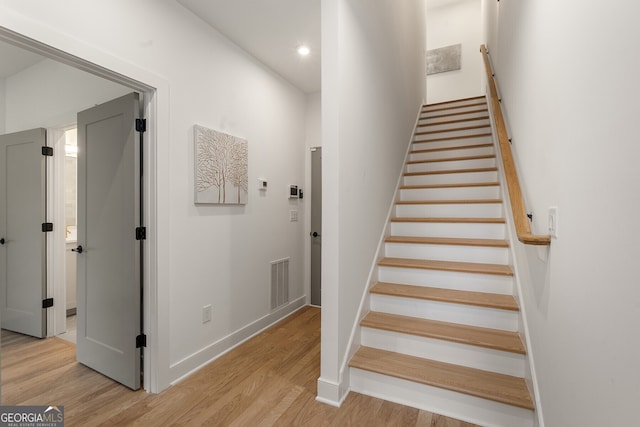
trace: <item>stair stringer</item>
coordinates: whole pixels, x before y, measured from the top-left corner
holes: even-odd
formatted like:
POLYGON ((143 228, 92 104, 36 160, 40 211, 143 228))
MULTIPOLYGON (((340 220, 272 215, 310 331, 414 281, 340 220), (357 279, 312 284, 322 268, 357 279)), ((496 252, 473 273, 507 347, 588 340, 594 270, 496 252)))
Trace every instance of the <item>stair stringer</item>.
MULTIPOLYGON (((514 296, 519 306, 520 311, 518 331, 523 339, 526 352, 525 380, 535 402, 535 427, 544 427, 544 423, 542 406, 537 379, 534 360, 534 351, 531 342, 527 319, 526 308, 523 298, 520 269, 524 267, 522 260, 526 263, 526 256, 516 256, 516 247, 524 251, 523 244, 518 241, 512 211, 504 170, 504 165, 495 127, 495 121, 493 110, 489 108, 490 121, 498 171, 498 178, 502 198, 507 231, 511 261, 511 267, 514 273, 513 277, 514 285, 514 296)), ((530 250, 536 250, 543 257, 548 256, 549 246, 537 246, 530 250)), ((487 104, 491 105, 490 91, 487 90, 487 104)))
MULTIPOLYGON (((391 199, 385 220, 385 225, 380 236, 377 247, 363 292, 351 332, 347 346, 347 350, 341 363, 339 371, 339 384, 327 386, 339 389, 340 399, 337 401, 330 401, 318 397, 315 399, 339 408, 350 392, 350 375, 344 373, 348 370, 348 363, 358 349, 361 340, 360 333, 361 332, 360 323, 370 308, 370 290, 373 285, 378 279, 378 263, 384 256, 385 244, 385 240, 391 233, 391 219, 400 196, 400 188, 402 184, 406 167, 414 141, 415 134, 421 119, 422 111, 423 100, 422 104, 419 106, 414 124, 413 131, 407 145, 403 164, 399 171, 393 198, 391 199)), ((318 379, 319 386, 324 386, 324 384, 320 385, 320 379, 318 379)))

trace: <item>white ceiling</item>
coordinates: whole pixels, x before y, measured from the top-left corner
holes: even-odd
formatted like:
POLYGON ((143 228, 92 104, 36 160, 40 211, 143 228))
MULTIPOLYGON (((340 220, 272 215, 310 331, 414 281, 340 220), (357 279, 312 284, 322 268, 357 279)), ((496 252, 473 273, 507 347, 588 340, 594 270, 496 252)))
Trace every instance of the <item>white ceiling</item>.
POLYGON ((227 37, 236 44, 266 65, 305 93, 312 93, 320 90, 320 0, 177 0, 184 6, 227 37), (304 58, 299 56, 296 51, 300 44, 306 44, 311 50, 310 55, 304 58))
POLYGON ((0 79, 3 79, 21 71, 46 58, 28 51, 0 41, 0 79))

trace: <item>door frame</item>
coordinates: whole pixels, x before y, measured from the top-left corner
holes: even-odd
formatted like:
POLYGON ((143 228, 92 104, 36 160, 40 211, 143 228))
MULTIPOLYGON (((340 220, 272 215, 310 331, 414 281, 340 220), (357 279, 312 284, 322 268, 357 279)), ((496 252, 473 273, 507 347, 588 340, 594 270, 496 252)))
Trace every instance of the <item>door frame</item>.
MULTIPOLYGON (((169 249, 164 237, 158 239, 158 230, 162 229, 165 237, 169 231, 169 211, 170 207, 168 190, 169 176, 157 172, 160 164, 163 170, 168 170, 169 158, 169 85, 165 79, 89 45, 32 21, 16 19, 8 21, 15 30, 4 27, 0 19, 0 40, 130 88, 142 94, 142 105, 147 124, 147 131, 144 136, 144 210, 147 235, 144 263, 144 320, 147 339, 143 368, 145 373, 143 387, 147 392, 157 393, 170 386, 169 335, 169 249), (37 39, 28 37, 24 34, 36 35, 37 39)), ((55 297, 52 280, 61 279, 56 275, 50 279, 47 289, 47 297, 55 297)), ((51 245, 47 250, 47 262, 56 259, 51 245)), ((55 326, 55 313, 47 313, 47 318, 55 326)))

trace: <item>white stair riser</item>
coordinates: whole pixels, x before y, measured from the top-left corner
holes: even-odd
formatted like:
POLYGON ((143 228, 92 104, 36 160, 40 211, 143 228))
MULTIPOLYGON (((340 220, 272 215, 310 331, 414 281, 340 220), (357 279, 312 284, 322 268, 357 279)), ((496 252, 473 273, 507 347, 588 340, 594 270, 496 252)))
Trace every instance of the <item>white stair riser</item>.
POLYGON ((424 172, 433 171, 452 170, 474 168, 479 168, 496 167, 496 158, 481 158, 479 159, 453 160, 431 162, 427 161, 425 162, 408 164, 406 168, 406 172, 424 172))
MULTIPOLYGON (((482 135, 488 133, 484 131, 474 133, 474 135, 480 135, 482 136, 477 136, 465 138, 447 139, 433 140, 437 138, 428 135, 424 136, 416 136, 413 141, 413 146, 415 150, 426 149, 431 149, 455 147, 480 144, 492 143, 493 141, 492 137, 488 135, 482 135)), ((454 135, 448 135, 444 138, 452 137, 454 135)))
POLYGON ((477 136, 479 137, 467 138, 450 139, 439 141, 426 141, 430 138, 415 138, 411 145, 411 151, 422 150, 432 150, 444 148, 454 148, 465 147, 470 145, 487 144, 493 144, 493 138, 490 136, 477 136))
POLYGON ((471 120, 462 119, 454 117, 450 120, 441 119, 441 120, 424 123, 419 123, 417 130, 417 132, 430 131, 440 131, 444 130, 457 129, 461 127, 465 127, 486 125, 490 125, 489 119, 482 119, 487 116, 482 116, 481 114, 478 118, 471 120), (454 123, 445 123, 452 121, 454 123), (464 121, 457 121, 459 120, 466 120, 464 121))
POLYGON ((398 204, 395 208, 395 215, 398 217, 447 217, 462 218, 466 217, 483 218, 499 218, 504 217, 503 206, 501 203, 488 203, 486 204, 398 204))
POLYGON ((484 426, 527 427, 534 427, 534 415, 533 411, 515 407, 460 393, 374 373, 350 367, 350 387, 352 391, 446 416, 484 426))
POLYGON ((518 312, 450 303, 397 297, 375 294, 371 294, 371 310, 374 311, 393 314, 461 324, 516 332, 518 328, 518 312))
POLYGON ((480 199, 498 199, 500 196, 499 186, 496 185, 492 186, 458 187, 434 188, 422 188, 400 189, 400 201, 406 201, 429 200, 458 200, 471 199, 475 200, 480 199))
POLYGON ((462 113, 487 108, 487 104, 481 100, 468 102, 460 103, 456 103, 437 105, 429 106, 425 108, 421 109, 421 114, 429 116, 457 113, 462 113))
POLYGON ((385 243, 385 254, 387 257, 452 261, 503 264, 509 263, 509 248, 474 246, 465 246, 433 244, 393 243, 385 243))
POLYGON ((405 176, 403 180, 403 185, 425 185, 448 184, 454 184, 473 183, 497 181, 498 178, 497 171, 484 171, 482 172, 466 172, 454 173, 432 174, 425 175, 405 176))
POLYGON ((484 117, 488 115, 488 110, 486 110, 486 107, 479 106, 471 111, 478 111, 474 112, 461 113, 457 114, 454 112, 449 112, 449 113, 445 111, 429 113, 427 114, 423 113, 420 115, 419 124, 423 124, 436 123, 440 122, 473 118, 484 117))
MULTIPOLYGON (((493 155, 494 151, 493 145, 488 147, 465 148, 437 151, 431 151, 419 153, 410 153, 409 157, 409 161, 416 161, 451 158, 466 156, 493 155)), ((465 146, 473 145, 472 143, 465 146)), ((414 150, 418 150, 421 148, 417 148, 414 150)))
POLYGON ((492 239, 504 239, 506 232, 505 224, 458 223, 419 223, 393 222, 391 225, 391 234, 399 236, 438 237, 467 238, 492 239))
POLYGON ((365 346, 453 364, 509 375, 523 377, 525 373, 525 360, 523 355, 497 350, 443 340, 363 327, 361 335, 361 344, 365 346))
MULTIPOLYGON (((476 125, 467 125, 465 126, 460 126, 454 130, 440 130, 422 129, 417 131, 414 137, 419 140, 428 139, 451 138, 456 138, 469 136, 486 134, 492 131, 490 127, 475 127, 476 125)), ((480 126, 486 126, 484 125, 477 125, 480 126)))
POLYGON ((482 103, 482 104, 486 105, 486 98, 482 97, 474 97, 469 99, 461 99, 451 100, 448 102, 436 104, 429 104, 421 106, 421 111, 429 111, 434 109, 438 109, 450 107, 459 107, 469 105, 482 103))
POLYGON ((482 274, 475 274, 447 271, 391 267, 380 266, 378 269, 378 279, 383 282, 442 288, 503 294, 513 295, 513 280, 512 276, 506 276, 482 274))

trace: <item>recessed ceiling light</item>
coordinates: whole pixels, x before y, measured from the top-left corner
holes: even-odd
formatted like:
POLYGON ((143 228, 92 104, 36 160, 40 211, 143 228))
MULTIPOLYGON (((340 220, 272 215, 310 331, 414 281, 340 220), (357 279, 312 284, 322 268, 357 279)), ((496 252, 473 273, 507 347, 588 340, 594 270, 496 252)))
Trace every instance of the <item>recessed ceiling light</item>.
POLYGON ((300 45, 297 50, 298 54, 302 56, 306 56, 309 55, 310 51, 309 47, 308 47, 304 45, 300 45))

